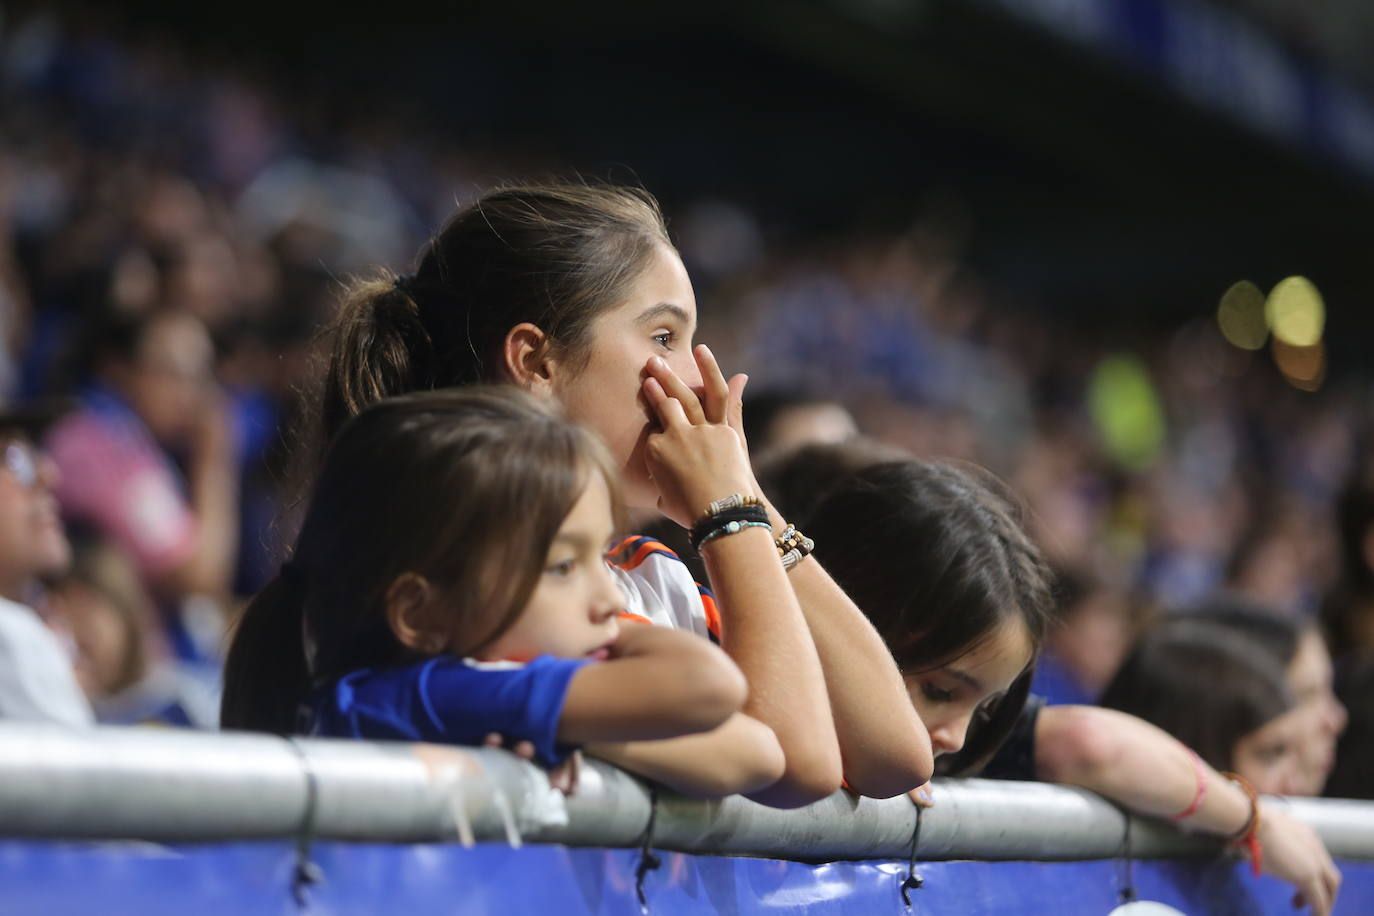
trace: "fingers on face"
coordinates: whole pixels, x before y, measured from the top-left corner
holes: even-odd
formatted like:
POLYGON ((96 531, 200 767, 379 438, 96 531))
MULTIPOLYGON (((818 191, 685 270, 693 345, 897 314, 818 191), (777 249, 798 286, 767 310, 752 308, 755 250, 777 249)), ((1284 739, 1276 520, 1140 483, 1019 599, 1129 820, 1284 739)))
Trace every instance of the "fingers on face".
POLYGON ((676 424, 690 423, 689 419, 680 400, 668 392, 660 381, 653 376, 644 381, 644 390, 648 399, 665 430, 671 428, 676 424))
POLYGON ((725 422, 731 392, 729 385, 709 348, 703 344, 694 348, 694 356, 702 378, 706 404, 706 413, 709 420, 716 423, 725 422))
POLYGON ((741 436, 745 432, 743 428, 743 394, 749 378, 746 374, 737 374, 728 381, 728 406, 726 420, 741 436))
POLYGON ((649 360, 646 369, 650 377, 658 382, 669 396, 680 401, 686 414, 694 424, 704 422, 705 416, 701 402, 694 391, 659 356, 649 360))

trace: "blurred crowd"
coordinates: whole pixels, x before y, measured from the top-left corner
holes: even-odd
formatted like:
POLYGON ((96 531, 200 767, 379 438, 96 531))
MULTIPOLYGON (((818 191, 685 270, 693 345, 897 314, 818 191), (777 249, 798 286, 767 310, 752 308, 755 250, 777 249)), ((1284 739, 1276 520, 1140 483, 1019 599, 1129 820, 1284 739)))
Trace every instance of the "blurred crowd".
MULTIPOLYGON (((300 504, 291 469, 295 405, 343 278, 381 263, 399 269, 453 205, 496 181, 541 173, 548 164, 526 150, 464 149, 366 114, 334 124, 241 73, 194 64, 169 44, 87 33, 38 16, 0 34, 0 389, 13 430, 6 467, 52 491, 72 547, 38 544, 23 525, 4 525, 3 598, 35 607, 75 653, 78 685, 101 721, 215 725, 217 683, 227 620, 276 569, 300 504)), ((701 332, 728 371, 749 372, 748 427, 757 462, 799 445, 867 437, 887 448, 978 462, 1005 478, 1025 500, 1035 537, 1060 574, 1063 620, 1040 664, 1037 689, 1059 703, 1096 701, 1140 635, 1166 612, 1186 612, 1223 592, 1326 634, 1345 706, 1323 714, 1333 741, 1369 742, 1370 653, 1374 651, 1374 472, 1368 380, 1338 365, 1317 392, 1296 389, 1259 353, 1233 348, 1216 329, 1212 303, 1197 303, 1197 320, 1165 333, 1136 331, 1127 315, 1097 331, 1075 326, 982 281, 963 257, 972 221, 955 206, 915 214, 907 230, 781 246, 745 207, 706 198, 667 214, 702 303, 701 332)), ((1355 795, 1362 780, 1352 776, 1332 791, 1355 795)))

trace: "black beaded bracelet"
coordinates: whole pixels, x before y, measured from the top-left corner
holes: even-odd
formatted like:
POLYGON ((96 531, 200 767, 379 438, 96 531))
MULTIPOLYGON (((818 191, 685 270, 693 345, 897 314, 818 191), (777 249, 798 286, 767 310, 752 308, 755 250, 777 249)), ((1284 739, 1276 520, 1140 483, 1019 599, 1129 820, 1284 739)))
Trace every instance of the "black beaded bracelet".
POLYGON ((694 550, 698 550, 704 540, 713 533, 734 523, 741 527, 752 527, 760 524, 771 527, 766 509, 758 505, 746 505, 724 510, 704 517, 693 526, 689 534, 689 540, 694 550))

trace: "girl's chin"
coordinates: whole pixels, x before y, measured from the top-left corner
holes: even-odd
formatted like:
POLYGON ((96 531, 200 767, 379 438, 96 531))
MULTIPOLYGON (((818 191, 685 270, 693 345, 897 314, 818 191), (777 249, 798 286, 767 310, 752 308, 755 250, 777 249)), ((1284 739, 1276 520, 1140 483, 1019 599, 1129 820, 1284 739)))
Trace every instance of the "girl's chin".
POLYGON ((624 469, 622 475, 623 496, 627 508, 637 515, 648 513, 658 514, 658 505, 659 493, 656 485, 642 462, 631 462, 624 469))

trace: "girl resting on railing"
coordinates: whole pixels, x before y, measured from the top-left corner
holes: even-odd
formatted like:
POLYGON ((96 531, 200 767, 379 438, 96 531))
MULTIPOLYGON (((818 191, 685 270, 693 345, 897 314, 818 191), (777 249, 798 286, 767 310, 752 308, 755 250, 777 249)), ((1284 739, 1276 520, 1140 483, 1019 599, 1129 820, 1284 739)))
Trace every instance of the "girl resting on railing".
MULTIPOLYGON (((804 449, 767 469, 764 481, 790 479, 789 492, 773 491, 814 537, 824 565, 865 612, 892 651, 937 755, 937 773, 1040 780, 1086 787, 1134 812, 1173 819, 1187 829, 1243 840, 1257 867, 1294 884, 1316 914, 1329 913, 1341 880, 1315 832, 1203 763, 1195 753, 1153 725, 1117 711, 1081 706, 1043 706, 1028 694, 1034 661, 1052 612, 1051 573, 1022 526, 1017 500, 993 476, 976 468, 910 460, 863 463, 873 448, 859 444, 804 449)), ((930 804, 929 787, 913 795, 919 804, 930 804)))
MULTIPOLYGON (((623 619, 623 595, 604 559, 619 517, 618 476, 602 444, 513 388, 408 395, 374 405, 346 424, 328 451, 294 551, 281 573, 249 605, 235 633, 227 662, 221 724, 228 728, 326 736, 478 745, 492 733, 531 743, 538 763, 555 767, 580 745, 634 762, 647 744, 671 759, 646 773, 688 793, 719 795, 764 789, 783 772, 782 753, 770 729, 740 712, 748 688, 737 666, 707 639, 623 619)), ((739 448, 733 436, 681 430, 655 446, 666 463, 724 461, 721 449, 739 448)))
MULTIPOLYGON (((388 396, 482 382, 511 384, 562 406, 568 418, 589 428, 607 445, 631 507, 693 528, 733 495, 754 504, 721 510, 764 522, 728 536, 700 541, 714 596, 701 592, 684 565, 668 549, 646 540, 631 540, 614 560, 628 610, 653 622, 715 638, 749 680, 745 712, 772 728, 786 757, 783 777, 751 798, 775 806, 797 806, 832 794, 844 776, 863 795, 896 796, 927 780, 933 767, 930 745, 882 641, 869 623, 762 498, 744 448, 740 416, 745 376, 725 377, 707 348, 692 346, 698 315, 693 288, 652 197, 635 189, 569 184, 491 190, 458 211, 420 252, 413 275, 384 275, 350 284, 342 304, 317 408, 309 412, 321 444, 362 407, 388 396), (666 462, 655 444, 679 436, 704 439, 732 435, 737 448, 721 446, 711 462, 666 462), (679 422, 675 430, 665 425, 665 410, 679 422), (783 554, 795 554, 785 571, 783 554)), ((612 753, 611 762, 655 772, 678 765, 677 754, 641 747, 633 760, 612 753)))

